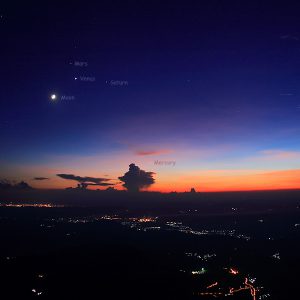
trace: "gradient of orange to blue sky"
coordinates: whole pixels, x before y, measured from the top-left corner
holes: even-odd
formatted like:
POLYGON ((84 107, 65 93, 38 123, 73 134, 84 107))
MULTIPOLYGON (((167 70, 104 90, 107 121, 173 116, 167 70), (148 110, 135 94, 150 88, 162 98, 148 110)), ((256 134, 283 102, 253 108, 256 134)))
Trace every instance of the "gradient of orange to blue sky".
POLYGON ((92 7, 72 7, 72 15, 68 4, 37 6, 34 11, 22 3, 19 8, 2 12, 1 27, 8 42, 2 47, 2 67, 3 74, 0 97, 4 100, 0 112, 0 179, 24 180, 34 187, 51 189, 76 186, 76 182, 58 178, 57 174, 111 178, 117 189, 123 189, 117 178, 126 172, 130 163, 134 163, 143 170, 155 172, 155 183, 147 190, 164 192, 177 191, 188 191, 193 187, 198 191, 216 191, 270 189, 300 189, 300 136, 299 57, 300 37, 295 31, 299 22, 299 11, 287 6, 251 1, 240 6, 240 1, 198 1, 190 6, 174 1, 156 6, 147 2, 130 4, 123 2, 117 8, 111 3, 102 3, 92 7), (174 161, 175 165, 154 164, 158 161, 174 161), (48 177, 48 180, 36 181, 33 177, 48 177), (93 80, 81 80, 80 76, 90 76, 93 80), (56 94, 56 100, 51 99, 51 94, 56 94))
MULTIPOLYGON (((164 192, 179 191, 188 191, 192 186, 198 191, 222 191, 243 190, 288 189, 300 188, 299 180, 300 176, 300 169, 293 169, 294 164, 300 161, 300 152, 273 150, 259 151, 255 155, 235 158, 233 149, 229 147, 221 147, 216 151, 201 150, 197 149, 178 152, 165 149, 158 151, 139 151, 118 152, 106 155, 78 156, 71 156, 65 155, 48 157, 49 163, 8 166, 6 176, 13 169, 11 178, 27 180, 32 186, 39 188, 63 188, 76 185, 75 181, 68 181, 55 176, 59 173, 74 174, 84 176, 86 175, 96 177, 113 178, 112 182, 120 182, 116 179, 128 170, 128 162, 134 162, 143 169, 155 172, 156 183, 147 190, 164 192), (175 162, 175 165, 154 164, 158 160, 175 162), (35 175, 47 177, 50 180, 40 181, 32 180, 35 175), (18 174, 17 178, 12 174, 18 174), (100 166, 103 171, 99 171, 100 166)), ((123 189, 122 185, 117 183, 116 188, 123 189)))

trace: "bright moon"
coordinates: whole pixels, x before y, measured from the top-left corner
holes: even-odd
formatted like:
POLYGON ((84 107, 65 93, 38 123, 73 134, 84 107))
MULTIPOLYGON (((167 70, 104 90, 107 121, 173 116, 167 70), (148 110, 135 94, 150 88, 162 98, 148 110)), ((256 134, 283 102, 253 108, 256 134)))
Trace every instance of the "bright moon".
POLYGON ((54 94, 51 95, 51 100, 56 100, 57 96, 54 94))

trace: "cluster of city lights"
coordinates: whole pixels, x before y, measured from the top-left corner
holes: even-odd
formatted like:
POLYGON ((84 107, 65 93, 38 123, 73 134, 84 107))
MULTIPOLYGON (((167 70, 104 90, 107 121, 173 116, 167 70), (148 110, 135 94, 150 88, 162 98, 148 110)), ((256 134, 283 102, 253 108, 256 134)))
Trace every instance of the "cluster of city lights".
POLYGON ((192 275, 202 275, 206 273, 207 272, 205 268, 201 268, 200 270, 192 271, 191 270, 192 275))
POLYGON ((201 260, 206 262, 208 261, 214 257, 216 257, 216 254, 215 253, 211 254, 207 253, 209 254, 206 254, 202 255, 202 256, 197 253, 192 253, 188 252, 184 254, 186 254, 186 256, 190 257, 194 257, 201 260))
POLYGON ((252 238, 243 234, 240 234, 235 231, 237 230, 218 230, 214 229, 210 230, 194 230, 188 226, 183 225, 182 222, 166 222, 166 225, 170 227, 174 230, 188 234, 199 235, 215 235, 228 236, 240 239, 244 239, 244 240, 248 241, 252 238))
MULTIPOLYGON (((107 215, 79 217, 63 217, 48 219, 51 222, 60 222, 77 224, 83 224, 91 222, 112 221, 119 222, 123 225, 139 231, 162 230, 172 230, 184 233, 202 236, 215 235, 227 236, 240 239, 244 239, 248 241, 251 238, 238 233, 234 230, 210 229, 195 230, 190 227, 185 225, 181 222, 170 221, 158 223, 158 217, 123 217, 115 214, 107 215)), ((254 287, 254 284, 257 278, 242 275, 236 267, 225 268, 227 273, 235 277, 239 280, 244 278, 243 284, 238 287, 226 287, 225 282, 218 281, 212 282, 203 288, 207 290, 204 290, 194 293, 194 295, 201 296, 219 297, 232 296, 243 291, 249 292, 253 300, 266 300, 270 295, 266 293, 262 294, 260 291, 261 287, 254 287), (257 295, 258 291, 260 294, 259 298, 257 295)), ((193 259, 198 259, 205 263, 215 258, 218 255, 212 253, 184 252, 185 255, 193 259)), ((179 270, 185 273, 193 276, 197 281, 197 276, 204 276, 208 271, 207 266, 202 266, 204 267, 186 270, 179 270)), ((29 206, 38 207, 56 207, 51 204, 14 204, 10 203, 9 206, 25 207, 29 206)), ((45 291, 42 291, 34 287, 31 292, 36 296, 44 295, 45 291)), ((279 252, 271 256, 276 259, 280 259, 279 252)), ((53 227, 53 224, 46 223, 40 226, 53 227)), ((45 274, 39 274, 38 278, 43 279, 45 274)), ((66 236, 70 236, 72 233, 66 233, 66 236)))
POLYGON ((47 203, 48 204, 42 203, 44 204, 40 203, 0 203, 0 207, 14 207, 19 208, 30 207, 47 208, 60 208, 65 207, 64 205, 60 205, 47 203))
MULTIPOLYGON (((229 296, 233 296, 233 295, 243 291, 249 291, 252 298, 252 300, 257 300, 257 295, 257 294, 260 289, 256 288, 253 284, 255 280, 255 279, 251 278, 251 281, 248 277, 244 277, 243 286, 237 287, 239 288, 229 287, 225 287, 225 291, 222 292, 222 288, 218 287, 220 286, 219 282, 214 282, 207 286, 205 291, 195 292, 194 295, 201 296, 212 296, 216 298, 220 297, 229 296), (217 288, 217 291, 214 291, 215 288, 217 288), (206 290, 210 290, 211 291, 206 291, 206 290)), ((229 274, 233 275, 238 276, 240 272, 236 269, 231 267, 232 268, 226 268, 224 269, 228 270, 229 274)), ((264 294, 264 297, 259 297, 258 299, 266 299, 268 294, 264 294)))

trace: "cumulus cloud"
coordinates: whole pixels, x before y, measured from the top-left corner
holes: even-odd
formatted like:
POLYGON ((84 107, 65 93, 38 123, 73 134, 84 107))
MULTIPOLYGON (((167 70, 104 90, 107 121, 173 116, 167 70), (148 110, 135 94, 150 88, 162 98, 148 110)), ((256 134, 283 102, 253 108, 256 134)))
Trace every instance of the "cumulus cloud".
POLYGON ((85 188, 88 186, 111 186, 115 184, 109 183, 107 182, 111 180, 112 179, 107 178, 103 178, 87 177, 83 177, 71 174, 55 174, 59 177, 68 180, 72 180, 77 181, 80 185, 81 183, 81 187, 85 188))
POLYGON ((142 188, 144 188, 148 187, 153 184, 154 184, 155 180, 154 181, 153 175, 156 173, 152 172, 147 172, 141 169, 133 163, 129 165, 129 171, 124 174, 124 176, 117 178, 123 182, 124 182, 123 187, 125 187, 128 191, 137 192, 142 188))

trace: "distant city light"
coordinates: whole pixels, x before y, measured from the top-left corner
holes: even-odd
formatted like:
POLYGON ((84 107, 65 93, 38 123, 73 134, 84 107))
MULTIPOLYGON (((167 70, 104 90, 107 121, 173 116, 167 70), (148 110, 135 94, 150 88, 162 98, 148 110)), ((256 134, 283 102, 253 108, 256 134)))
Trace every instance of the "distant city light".
POLYGON ((208 286, 207 285, 207 289, 211 288, 218 285, 218 282, 216 282, 212 284, 208 286))
POLYGON ((201 275, 207 272, 206 271, 204 268, 201 268, 201 270, 194 271, 190 272, 194 275, 201 275))
POLYGON ((278 253, 274 253, 276 254, 272 255, 273 258, 280 260, 280 254, 278 253))
POLYGON ((231 268, 230 267, 229 273, 235 275, 236 275, 240 272, 238 270, 231 268))
POLYGON ((64 205, 48 204, 50 203, 45 204, 39 203, 5 203, 0 203, 0 207, 12 207, 19 208, 30 207, 47 208, 60 208, 65 207, 64 205))
POLYGON ((32 292, 38 296, 39 296, 43 293, 36 290, 37 289, 32 289, 32 292))

